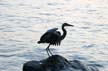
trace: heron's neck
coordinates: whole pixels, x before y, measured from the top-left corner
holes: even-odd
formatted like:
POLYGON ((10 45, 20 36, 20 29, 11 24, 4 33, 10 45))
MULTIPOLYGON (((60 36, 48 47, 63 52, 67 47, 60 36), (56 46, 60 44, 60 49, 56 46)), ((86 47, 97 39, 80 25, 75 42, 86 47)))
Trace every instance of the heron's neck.
POLYGON ((66 26, 62 25, 63 34, 61 38, 62 41, 65 37, 67 33, 67 32, 64 27, 66 26))

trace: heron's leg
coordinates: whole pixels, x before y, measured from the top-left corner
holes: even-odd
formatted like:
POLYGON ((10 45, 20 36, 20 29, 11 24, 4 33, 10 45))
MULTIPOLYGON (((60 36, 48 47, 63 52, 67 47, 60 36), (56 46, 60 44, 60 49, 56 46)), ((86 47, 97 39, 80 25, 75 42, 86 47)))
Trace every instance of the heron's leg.
POLYGON ((52 55, 53 55, 49 48, 48 49, 49 53, 52 55))
POLYGON ((48 56, 50 56, 50 53, 47 51, 49 51, 50 43, 46 49, 48 56))
POLYGON ((48 48, 46 48, 46 50, 49 57, 50 55, 48 51, 48 48))

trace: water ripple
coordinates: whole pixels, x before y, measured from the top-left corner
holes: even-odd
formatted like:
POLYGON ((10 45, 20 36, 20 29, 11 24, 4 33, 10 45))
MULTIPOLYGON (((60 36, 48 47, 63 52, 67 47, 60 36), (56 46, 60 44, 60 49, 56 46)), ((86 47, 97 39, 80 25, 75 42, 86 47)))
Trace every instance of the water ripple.
POLYGON ((66 38, 62 41, 61 46, 60 46, 56 48, 56 46, 51 46, 51 51, 55 54, 60 54, 64 56, 69 60, 76 59, 88 62, 89 64, 93 64, 102 68, 102 71, 108 71, 108 47, 107 49, 108 43, 108 38, 107 40, 108 32, 108 24, 107 19, 108 21, 108 14, 107 16, 108 11, 107 2, 104 0, 94 0, 90 1, 70 0, 57 0, 53 1, 49 0, 48 1, 42 0, 44 1, 36 0, 1 0, 0 3, 0 62, 1 66, 0 67, 0 71, 13 71, 11 70, 17 71, 21 71, 21 66, 25 61, 32 60, 38 60, 46 58, 47 56, 45 49, 47 46, 47 44, 37 44, 37 42, 40 38, 40 37, 47 29, 55 27, 59 27, 61 32, 61 25, 63 22, 67 22, 75 25, 74 27, 70 28, 71 27, 66 27, 68 33, 67 34, 66 38))
POLYGON ((1 55, 0 53, 0 57, 4 58, 5 57, 12 57, 16 55, 12 54, 14 55, 1 55))

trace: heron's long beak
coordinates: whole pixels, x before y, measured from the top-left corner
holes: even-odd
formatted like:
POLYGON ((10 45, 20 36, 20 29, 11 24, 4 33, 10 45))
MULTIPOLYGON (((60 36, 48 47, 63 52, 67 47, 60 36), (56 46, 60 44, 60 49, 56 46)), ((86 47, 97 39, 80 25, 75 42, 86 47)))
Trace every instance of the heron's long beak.
POLYGON ((75 25, 68 24, 68 26, 73 26, 75 25))

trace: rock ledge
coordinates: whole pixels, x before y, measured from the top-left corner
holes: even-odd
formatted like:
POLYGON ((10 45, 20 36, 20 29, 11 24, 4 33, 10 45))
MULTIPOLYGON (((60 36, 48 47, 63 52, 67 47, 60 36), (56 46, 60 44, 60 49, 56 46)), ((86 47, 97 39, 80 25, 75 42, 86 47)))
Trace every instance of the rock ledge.
POLYGON ((71 61, 71 62, 66 59, 63 57, 59 55, 54 55, 50 57, 49 57, 46 59, 39 61, 29 61, 25 63, 24 63, 23 67, 23 71, 100 71, 96 68, 98 67, 91 66, 88 66, 88 65, 81 62, 82 61, 75 60, 71 61))

